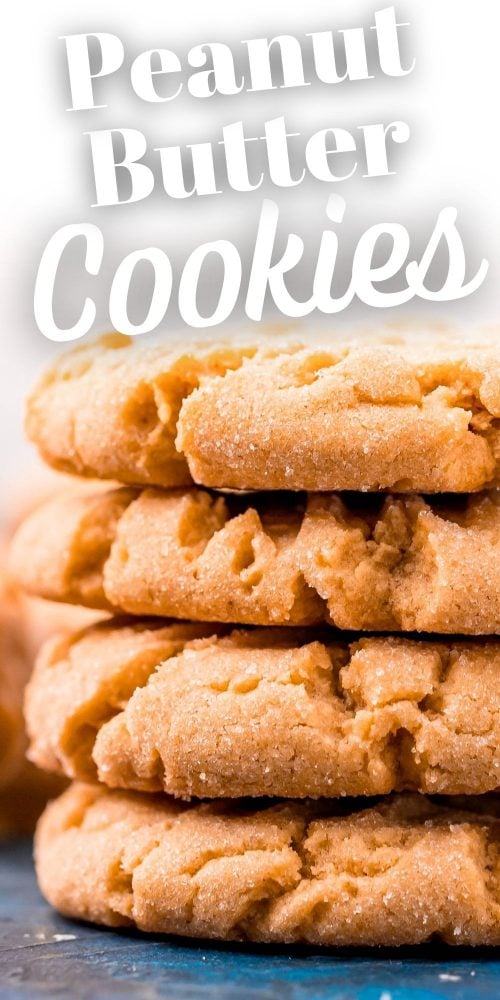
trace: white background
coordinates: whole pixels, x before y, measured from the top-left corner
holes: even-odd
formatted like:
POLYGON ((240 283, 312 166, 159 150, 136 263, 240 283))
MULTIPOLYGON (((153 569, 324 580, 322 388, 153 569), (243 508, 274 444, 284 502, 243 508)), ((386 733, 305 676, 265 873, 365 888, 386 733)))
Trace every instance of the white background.
MULTIPOLYGON (((387 320, 416 318, 477 327, 497 322, 500 269, 500 221, 498 113, 500 46, 500 4, 495 0, 413 0, 396 4, 399 20, 409 20, 405 50, 417 58, 416 70, 406 79, 361 82, 199 101, 186 94, 166 105, 146 106, 133 95, 125 74, 102 88, 109 107, 101 112, 70 113, 63 44, 57 37, 77 31, 113 31, 125 42, 128 63, 142 49, 165 46, 182 56, 192 44, 221 40, 237 48, 241 39, 357 26, 372 23, 373 11, 389 4, 382 2, 278 2, 271 0, 183 0, 182 4, 148 0, 30 2, 21 0, 4 6, 0 42, 2 113, 1 201, 2 207, 1 294, 0 445, 2 483, 27 462, 28 450, 21 437, 22 398, 39 369, 56 352, 36 328, 33 317, 33 284, 40 255, 51 233, 68 222, 93 221, 104 230, 106 242, 105 268, 98 282, 98 331, 109 327, 106 306, 110 274, 126 251, 156 244, 179 261, 204 240, 226 237, 236 242, 248 238, 256 224, 263 193, 217 196, 174 203, 159 193, 143 204, 92 210, 93 189, 85 128, 140 127, 157 146, 215 138, 221 125, 242 118, 258 129, 265 120, 282 114, 305 135, 328 125, 349 126, 401 118, 411 124, 412 138, 398 153, 397 176, 372 180, 356 178, 335 188, 348 202, 344 267, 348 265, 349 238, 374 222, 394 220, 407 223, 415 249, 423 246, 441 206, 456 205, 472 275, 484 255, 491 263, 485 285, 469 299, 453 304, 427 305, 411 303, 397 314, 356 308, 330 322, 332 330, 348 324, 378 324, 387 320)), ((324 205, 331 188, 317 182, 286 192, 266 191, 282 205, 288 226, 313 239, 324 228, 324 205)), ((62 313, 70 318, 81 302, 82 290, 77 281, 60 292, 62 313)), ((183 331, 173 310, 161 335, 167 337, 183 331)))

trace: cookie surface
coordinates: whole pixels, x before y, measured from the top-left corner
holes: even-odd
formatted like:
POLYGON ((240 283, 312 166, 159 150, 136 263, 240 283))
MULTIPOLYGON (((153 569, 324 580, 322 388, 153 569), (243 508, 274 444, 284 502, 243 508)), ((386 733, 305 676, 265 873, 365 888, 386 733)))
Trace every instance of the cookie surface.
POLYGON ((224 373, 227 369, 240 365, 244 357, 255 353, 259 344, 200 344, 137 348, 129 338, 114 334, 105 337, 95 344, 79 347, 63 355, 39 381, 28 400, 26 419, 26 431, 46 462, 58 469, 88 477, 115 479, 125 483, 140 483, 172 486, 188 484, 191 480, 185 457, 176 450, 175 441, 179 411, 183 399, 206 377, 224 373))
POLYGON ((150 793, 162 790, 179 797, 239 797, 243 796, 326 797, 383 794, 399 788, 449 794, 473 794, 496 790, 500 784, 500 641, 424 641, 385 637, 367 638, 352 642, 313 630, 261 629, 211 634, 214 626, 167 624, 150 621, 139 623, 102 623, 72 637, 47 644, 40 658, 26 696, 26 718, 31 741, 29 756, 39 766, 77 778, 150 793))
POLYGON ((475 491, 500 482, 500 353, 499 343, 487 349, 417 337, 398 346, 387 345, 311 348, 272 358, 256 357, 233 372, 208 381, 184 401, 180 414, 177 447, 186 455, 193 480, 206 486, 245 489, 331 490, 453 492, 475 491))
POLYGON ((126 488, 87 496, 66 495, 52 501, 30 516, 17 533, 10 561, 18 579, 30 593, 54 600, 135 614, 258 625, 306 625, 326 621, 340 628, 468 634, 500 633, 500 494, 493 492, 461 498, 425 499, 417 495, 378 497, 282 494, 218 497, 203 489, 140 491, 126 488))
POLYGON ((136 926, 144 931, 206 938, 329 945, 411 945, 438 937, 450 944, 500 945, 500 885, 498 805, 491 800, 492 815, 434 805, 424 798, 409 796, 356 812, 341 808, 282 803, 254 810, 224 803, 183 807, 164 798, 112 792, 87 785, 75 785, 47 809, 38 827, 35 856, 39 883, 46 898, 65 915, 112 926, 136 926))
POLYGON ((254 343, 153 348, 127 347, 127 338, 109 337, 96 346, 80 348, 63 357, 35 388, 28 405, 27 430, 46 460, 57 468, 99 478, 115 478, 124 483, 169 486, 185 485, 191 481, 216 488, 261 489, 454 492, 469 492, 500 484, 500 347, 495 340, 478 335, 477 343, 462 343, 458 338, 415 334, 397 343, 325 343, 303 348, 256 336, 254 343))

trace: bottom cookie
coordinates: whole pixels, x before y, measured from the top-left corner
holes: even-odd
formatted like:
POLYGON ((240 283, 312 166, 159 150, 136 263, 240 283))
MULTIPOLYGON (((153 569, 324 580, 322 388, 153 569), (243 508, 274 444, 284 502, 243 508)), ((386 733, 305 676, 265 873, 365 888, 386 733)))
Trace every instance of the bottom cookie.
POLYGON ((241 803, 182 804, 166 798, 110 790, 76 783, 46 809, 37 830, 35 856, 40 888, 48 900, 65 915, 112 926, 135 926, 144 931, 205 938, 328 945, 411 945, 437 938, 456 945, 500 945, 500 823, 498 799, 491 797, 467 808, 438 805, 419 795, 397 796, 358 811, 353 804, 279 802, 256 809, 241 803))

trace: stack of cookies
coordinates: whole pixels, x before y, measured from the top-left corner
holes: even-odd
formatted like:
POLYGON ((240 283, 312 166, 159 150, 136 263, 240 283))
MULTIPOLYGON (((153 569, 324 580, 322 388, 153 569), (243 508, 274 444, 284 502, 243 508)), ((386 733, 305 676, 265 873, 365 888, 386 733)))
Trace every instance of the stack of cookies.
POLYGON ((118 480, 124 486, 83 496, 71 493, 46 505, 21 525, 11 553, 16 575, 30 594, 112 612, 114 618, 44 646, 25 704, 32 762, 75 780, 40 820, 35 858, 42 892, 62 913, 108 925, 219 939, 335 945, 412 944, 438 937, 452 944, 500 944, 500 820, 498 811, 500 712, 500 482, 500 349, 494 341, 472 344, 418 335, 396 342, 287 344, 273 337, 259 343, 140 348, 117 336, 68 354, 41 380, 28 403, 28 433, 50 465, 82 476, 118 480))

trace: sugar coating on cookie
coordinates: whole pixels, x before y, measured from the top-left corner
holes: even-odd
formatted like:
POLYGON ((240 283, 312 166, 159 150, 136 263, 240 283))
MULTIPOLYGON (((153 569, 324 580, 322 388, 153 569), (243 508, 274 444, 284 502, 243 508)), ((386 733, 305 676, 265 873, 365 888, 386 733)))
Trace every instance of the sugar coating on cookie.
POLYGON ((396 492, 474 491, 499 482, 500 431, 500 347, 491 345, 490 350, 461 346, 450 339, 446 344, 417 338, 399 346, 383 345, 345 349, 311 348, 273 358, 254 358, 235 371, 209 381, 184 401, 180 414, 177 446, 186 456, 194 481, 208 486, 246 489, 371 490, 390 489, 396 492))
POLYGON ((181 797, 282 796, 286 797, 375 795, 403 789, 448 794, 474 794, 497 790, 500 784, 500 641, 425 641, 391 637, 365 638, 350 642, 329 631, 262 629, 213 632, 213 626, 140 622, 103 624, 45 646, 27 690, 26 715, 31 742, 29 756, 39 766, 77 778, 149 793, 163 791, 181 797))
POLYGON ((407 796, 355 812, 351 807, 301 805, 292 801, 257 809, 224 803, 182 806, 162 797, 149 798, 131 793, 109 792, 95 786, 75 785, 48 808, 38 827, 35 856, 39 883, 46 898, 65 915, 111 926, 135 926, 144 931, 205 938, 332 945, 411 945, 438 938, 455 945, 500 945, 499 834, 498 805, 490 799, 491 814, 435 805, 423 797, 407 796))
POLYGON ((27 431, 47 462, 63 470, 135 484, 178 486, 194 482, 216 488, 261 489, 456 492, 476 491, 500 483, 500 347, 494 339, 478 335, 476 343, 462 342, 459 337, 415 334, 392 341, 338 343, 335 338, 296 346, 276 337, 256 337, 248 343, 131 348, 126 338, 108 337, 96 346, 84 347, 63 356, 38 384, 28 402, 27 431))
POLYGON ((93 344, 81 346, 63 355, 41 378, 28 399, 26 417, 26 431, 47 463, 60 470, 84 476, 118 480, 125 483, 139 483, 173 486, 190 484, 191 479, 185 458, 175 447, 178 416, 183 399, 207 377, 217 375, 241 364, 244 358, 258 350, 258 338, 252 343, 180 343, 159 347, 137 348, 131 339, 113 333, 93 344))
POLYGON ((18 531, 10 559, 18 580, 30 593, 50 599, 134 614, 259 625, 307 625, 327 621, 338 628, 496 635, 500 630, 500 499, 495 491, 466 497, 425 499, 418 495, 361 496, 274 494, 266 496, 217 496, 204 489, 156 490, 123 489, 85 496, 66 495, 56 498, 31 515, 18 531))

